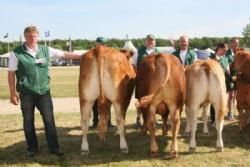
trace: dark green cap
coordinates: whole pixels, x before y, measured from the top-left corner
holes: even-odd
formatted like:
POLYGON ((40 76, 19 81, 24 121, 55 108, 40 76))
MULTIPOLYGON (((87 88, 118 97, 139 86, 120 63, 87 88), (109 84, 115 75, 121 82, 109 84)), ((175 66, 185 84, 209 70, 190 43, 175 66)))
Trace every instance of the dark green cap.
POLYGON ((98 43, 105 44, 107 41, 107 39, 103 37, 97 37, 96 39, 96 43, 98 43))

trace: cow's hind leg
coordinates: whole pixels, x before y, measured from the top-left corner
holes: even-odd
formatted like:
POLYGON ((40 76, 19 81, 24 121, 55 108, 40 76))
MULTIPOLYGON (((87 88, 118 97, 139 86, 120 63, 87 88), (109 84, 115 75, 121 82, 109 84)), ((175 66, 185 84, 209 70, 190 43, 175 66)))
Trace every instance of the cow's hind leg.
POLYGON ((225 111, 222 111, 224 110, 220 107, 216 106, 214 107, 215 109, 215 117, 216 123, 217 137, 216 146, 218 151, 222 151, 223 149, 223 145, 222 134, 224 119, 225 111))
POLYGON ((150 142, 151 156, 157 156, 158 154, 158 146, 156 140, 155 134, 156 130, 156 121, 155 117, 156 107, 152 105, 151 105, 149 109, 149 110, 146 120, 146 126, 150 133, 150 142))
POLYGON ((162 134, 163 136, 167 136, 168 134, 168 126, 167 122, 168 118, 168 112, 167 114, 162 116, 163 123, 162 128, 162 134))
POLYGON ((237 109, 239 113, 239 132, 242 132, 243 128, 245 113, 244 115, 244 110, 238 106, 240 105, 238 103, 237 105, 237 109))
POLYGON ((88 143, 87 136, 89 125, 91 113, 91 109, 94 103, 94 101, 87 101, 80 99, 80 103, 81 117, 81 123, 82 135, 82 139, 81 150, 83 155, 89 153, 89 147, 88 143))
POLYGON ((212 104, 204 104, 203 108, 201 109, 203 109, 202 113, 203 123, 203 134, 204 136, 208 136, 209 134, 208 127, 207 123, 208 125, 207 121, 208 123, 208 114, 210 110, 210 105, 212 104))
POLYGON ((190 117, 189 113, 186 108, 185 106, 186 120, 186 125, 185 129, 184 136, 190 136, 191 131, 190 122, 190 117))
POLYGON ((172 133, 172 140, 170 152, 170 157, 173 158, 177 158, 178 156, 178 149, 177 136, 179 131, 180 125, 180 108, 175 108, 171 109, 170 107, 170 114, 172 133))
POLYGON ((125 137, 125 117, 126 111, 121 109, 123 108, 121 106, 119 103, 113 103, 116 115, 116 119, 118 132, 120 136, 120 148, 121 152, 126 153, 128 153, 129 150, 128 149, 127 143, 125 137))
POLYGON ((186 109, 189 114, 189 120, 188 120, 190 124, 191 131, 191 135, 189 147, 189 152, 194 152, 196 147, 196 142, 195 138, 197 127, 197 117, 199 108, 197 107, 192 107, 186 106, 186 109))

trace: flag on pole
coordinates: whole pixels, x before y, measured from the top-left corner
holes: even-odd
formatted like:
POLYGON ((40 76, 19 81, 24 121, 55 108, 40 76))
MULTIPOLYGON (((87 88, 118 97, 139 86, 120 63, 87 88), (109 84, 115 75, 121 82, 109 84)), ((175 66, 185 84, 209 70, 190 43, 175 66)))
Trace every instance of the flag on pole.
POLYGON ((7 33, 2 37, 4 38, 8 38, 8 33, 7 33))
POLYGON ((21 33, 19 39, 21 44, 22 42, 23 44, 23 37, 21 33))
POLYGON ((49 37, 50 35, 50 31, 49 30, 45 32, 45 37, 49 37))
POLYGON ((69 51, 72 52, 72 44, 70 36, 69 39, 69 51))

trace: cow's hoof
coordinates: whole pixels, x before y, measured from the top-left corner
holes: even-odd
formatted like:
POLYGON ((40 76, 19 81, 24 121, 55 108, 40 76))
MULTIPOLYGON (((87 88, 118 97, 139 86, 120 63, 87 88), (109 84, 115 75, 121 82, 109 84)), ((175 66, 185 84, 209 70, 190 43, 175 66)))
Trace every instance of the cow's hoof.
POLYGON ((223 147, 216 147, 216 151, 219 152, 223 152, 223 147))
POLYGON ((168 136, 168 132, 162 132, 162 136, 168 136))
POLYGON ((144 135, 148 134, 147 133, 147 129, 143 128, 141 130, 141 134, 144 135))
POLYGON ((100 142, 104 143, 105 139, 105 135, 99 135, 99 138, 100 142))
POLYGON ((160 155, 158 151, 151 151, 151 157, 159 157, 159 155, 160 155))
POLYGON ((122 153, 128 154, 129 151, 128 148, 122 148, 121 150, 121 154, 122 153))
POLYGON ((185 131, 184 136, 190 136, 192 134, 190 132, 186 132, 185 131))
POLYGON ((190 147, 189 149, 189 153, 194 153, 196 149, 195 147, 190 147))
POLYGON ((88 155, 89 154, 89 150, 82 150, 81 153, 81 155, 88 155))
POLYGON ((178 152, 176 151, 170 151, 170 157, 171 159, 178 158, 178 152))
POLYGON ((203 133, 203 136, 209 136, 209 133, 203 133))

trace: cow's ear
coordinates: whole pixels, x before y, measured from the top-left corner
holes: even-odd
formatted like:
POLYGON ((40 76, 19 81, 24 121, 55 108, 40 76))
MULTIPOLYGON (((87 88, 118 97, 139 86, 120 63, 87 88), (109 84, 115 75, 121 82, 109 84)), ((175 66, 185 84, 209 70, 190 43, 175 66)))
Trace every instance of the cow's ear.
POLYGON ((246 50, 243 48, 237 48, 236 52, 241 52, 246 50))
POLYGON ((129 60, 134 54, 134 52, 130 50, 131 51, 129 51, 125 49, 120 49, 120 52, 124 53, 129 60))
POLYGON ((131 57, 135 54, 134 53, 131 49, 129 52, 130 57, 131 57))

